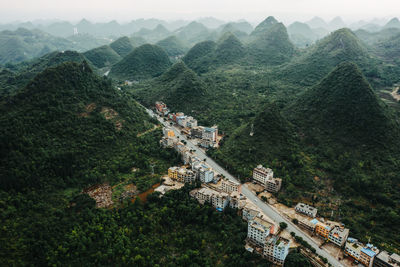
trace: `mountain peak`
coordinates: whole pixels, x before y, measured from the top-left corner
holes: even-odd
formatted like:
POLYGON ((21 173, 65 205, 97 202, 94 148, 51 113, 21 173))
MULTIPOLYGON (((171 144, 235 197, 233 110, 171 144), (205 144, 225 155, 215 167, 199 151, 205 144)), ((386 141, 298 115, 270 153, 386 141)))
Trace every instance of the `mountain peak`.
POLYGON ((251 34, 251 35, 255 35, 260 33, 261 32, 266 32, 264 31, 268 30, 274 25, 280 23, 272 16, 270 16, 265 19, 265 20, 258 24, 254 30, 251 34))

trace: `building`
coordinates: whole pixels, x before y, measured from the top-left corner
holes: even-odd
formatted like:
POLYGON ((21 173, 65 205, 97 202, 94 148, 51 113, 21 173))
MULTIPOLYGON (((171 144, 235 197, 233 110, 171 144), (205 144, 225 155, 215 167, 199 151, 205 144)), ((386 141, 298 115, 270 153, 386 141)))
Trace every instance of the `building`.
POLYGON ((173 130, 169 127, 164 127, 163 130, 164 137, 169 138, 175 137, 175 134, 173 130))
POLYGON ((198 124, 197 120, 190 116, 188 118, 187 116, 186 123, 186 127, 190 128, 197 127, 198 125, 198 124))
POLYGON ((295 208, 295 210, 296 212, 304 214, 312 218, 315 218, 317 214, 317 209, 313 207, 303 203, 298 203, 295 208))
POLYGON ((169 110, 166 105, 165 103, 158 101, 157 101, 155 105, 156 109, 156 112, 161 115, 168 115, 169 111, 169 110))
POLYGON ((250 221, 252 220, 260 214, 260 212, 258 208, 251 203, 248 203, 243 207, 242 212, 242 219, 246 221, 250 221))
POLYGON ((211 141, 212 142, 216 142, 217 138, 217 135, 218 131, 216 127, 217 126, 215 126, 210 128, 208 127, 203 127, 202 139, 211 141))
POLYGON ((380 253, 375 256, 373 263, 373 267, 400 267, 400 256, 394 253, 390 255, 387 251, 381 251, 380 253))
POLYGON ((229 198, 228 194, 218 192, 209 188, 203 187, 196 192, 195 197, 199 202, 203 204, 207 202, 211 203, 213 207, 214 207, 218 210, 221 211, 225 209, 229 202, 229 198))
POLYGON ((213 181, 214 177, 214 172, 211 167, 210 167, 203 161, 197 161, 194 163, 192 163, 192 170, 196 173, 199 180, 203 183, 208 183, 213 181))
POLYGON ((266 168, 261 165, 258 165, 253 171, 253 180, 259 183, 264 186, 267 191, 275 193, 279 191, 281 189, 282 181, 280 178, 274 178, 273 176, 273 172, 270 168, 266 168))
POLYGON ((282 182, 281 178, 272 178, 271 180, 267 180, 265 186, 266 190, 269 192, 277 193, 281 188, 282 182))
POLYGON ((186 183, 191 183, 195 181, 196 180, 196 176, 194 172, 185 168, 174 167, 170 167, 168 170, 168 177, 179 182, 186 183))
POLYGON ((248 240, 262 247, 264 247, 267 236, 272 232, 273 232, 273 224, 259 217, 256 217, 252 220, 248 221, 248 232, 247 236, 248 240))
POLYGON ((253 180, 254 180, 262 184, 263 185, 265 185, 266 181, 272 179, 273 177, 273 173, 272 169, 263 167, 262 165, 258 165, 253 171, 253 180))
POLYGON ((282 266, 283 266, 285 259, 289 252, 290 242, 290 240, 283 238, 279 236, 270 234, 271 235, 268 235, 265 241, 264 249, 263 253, 264 257, 268 259, 271 262, 277 265, 282 266))
POLYGON ((318 222, 316 225, 315 230, 316 234, 317 234, 324 238, 328 239, 329 238, 329 234, 331 230, 331 228, 327 225, 321 222, 318 222))
POLYGON ((201 139, 199 142, 199 144, 200 146, 205 148, 209 148, 214 146, 214 142, 210 140, 206 139, 201 139))
POLYGON ((190 136, 193 138, 197 138, 201 139, 203 135, 203 128, 200 126, 196 126, 198 127, 192 127, 190 131, 190 136))
POLYGON ((352 238, 347 238, 346 244, 345 247, 345 254, 352 257, 353 258, 358 261, 362 264, 367 267, 372 267, 374 260, 375 256, 379 253, 379 250, 371 244, 367 244, 366 246, 360 242, 356 239, 352 238))
POLYGON ((343 247, 347 238, 349 234, 349 229, 342 227, 336 226, 330 231, 329 235, 328 240, 336 245, 340 247, 343 247))
POLYGON ((179 140, 174 137, 170 138, 166 137, 164 137, 160 140, 160 144, 165 148, 165 147, 169 147, 170 148, 175 147, 175 145, 179 142, 177 141, 179 140))
POLYGON ((186 119, 187 117, 183 115, 181 116, 177 116, 176 119, 177 124, 182 127, 186 127, 186 119))
POLYGON ((352 238, 348 238, 345 244, 345 254, 352 257, 353 258, 358 261, 360 260, 361 249, 363 248, 363 244, 356 239, 352 238))
POLYGON ((239 190, 240 184, 236 182, 228 180, 229 179, 223 178, 221 184, 221 190, 229 194, 233 192, 239 192, 239 190))
POLYGON ((308 220, 310 219, 307 219, 303 220, 298 220, 298 226, 307 230, 314 232, 316 225, 319 221, 316 219, 308 220))
POLYGON ((366 246, 361 249, 361 251, 359 261, 360 262, 364 265, 368 267, 372 267, 373 261, 377 253, 378 255, 379 251, 379 250, 371 244, 367 244, 366 246))

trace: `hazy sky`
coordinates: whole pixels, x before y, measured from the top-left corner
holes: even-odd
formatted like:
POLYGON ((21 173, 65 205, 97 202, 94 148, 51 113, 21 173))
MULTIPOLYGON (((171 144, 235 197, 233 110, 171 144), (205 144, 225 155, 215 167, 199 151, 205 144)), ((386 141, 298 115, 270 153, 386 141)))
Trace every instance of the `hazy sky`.
POLYGON ((269 15, 274 15, 280 20, 288 22, 296 20, 306 20, 316 15, 329 19, 335 16, 341 16, 348 21, 378 17, 388 17, 400 16, 400 0, 0 0, 0 22, 7 22, 19 20, 24 21, 38 19, 64 19, 74 21, 79 20, 84 17, 93 21, 108 21, 114 19, 120 22, 129 21, 133 19, 153 17, 163 19, 194 19, 199 17, 212 16, 226 20, 236 20, 242 18, 255 22, 261 20, 269 15))

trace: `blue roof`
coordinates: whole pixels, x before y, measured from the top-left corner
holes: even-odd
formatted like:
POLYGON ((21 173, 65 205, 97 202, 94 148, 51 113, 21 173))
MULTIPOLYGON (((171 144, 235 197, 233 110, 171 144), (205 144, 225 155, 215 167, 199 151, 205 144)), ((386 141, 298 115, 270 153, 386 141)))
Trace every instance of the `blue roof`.
POLYGON ((312 219, 310 222, 315 225, 316 224, 319 222, 317 219, 312 219))
POLYGON ((362 252, 366 254, 371 257, 373 257, 377 254, 375 252, 367 248, 362 248, 361 251, 362 252))
POLYGON ((205 127, 204 130, 207 131, 211 132, 215 132, 215 130, 216 129, 212 128, 205 127))

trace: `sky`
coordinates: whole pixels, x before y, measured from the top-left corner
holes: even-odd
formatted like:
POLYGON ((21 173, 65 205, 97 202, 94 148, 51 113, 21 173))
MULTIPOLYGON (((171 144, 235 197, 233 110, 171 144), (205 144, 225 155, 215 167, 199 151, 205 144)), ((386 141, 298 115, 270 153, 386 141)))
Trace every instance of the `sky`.
POLYGON ((224 20, 235 20, 244 19, 254 22, 260 21, 271 14, 284 22, 292 22, 296 20, 304 21, 316 16, 329 20, 336 16, 340 16, 349 22, 365 19, 400 17, 400 0, 0 0, 0 22, 25 21, 40 19, 57 19, 75 21, 85 18, 94 22, 103 22, 115 19, 119 22, 125 22, 140 18, 156 18, 168 20, 182 19, 187 20, 193 20, 200 17, 212 16, 224 20))

